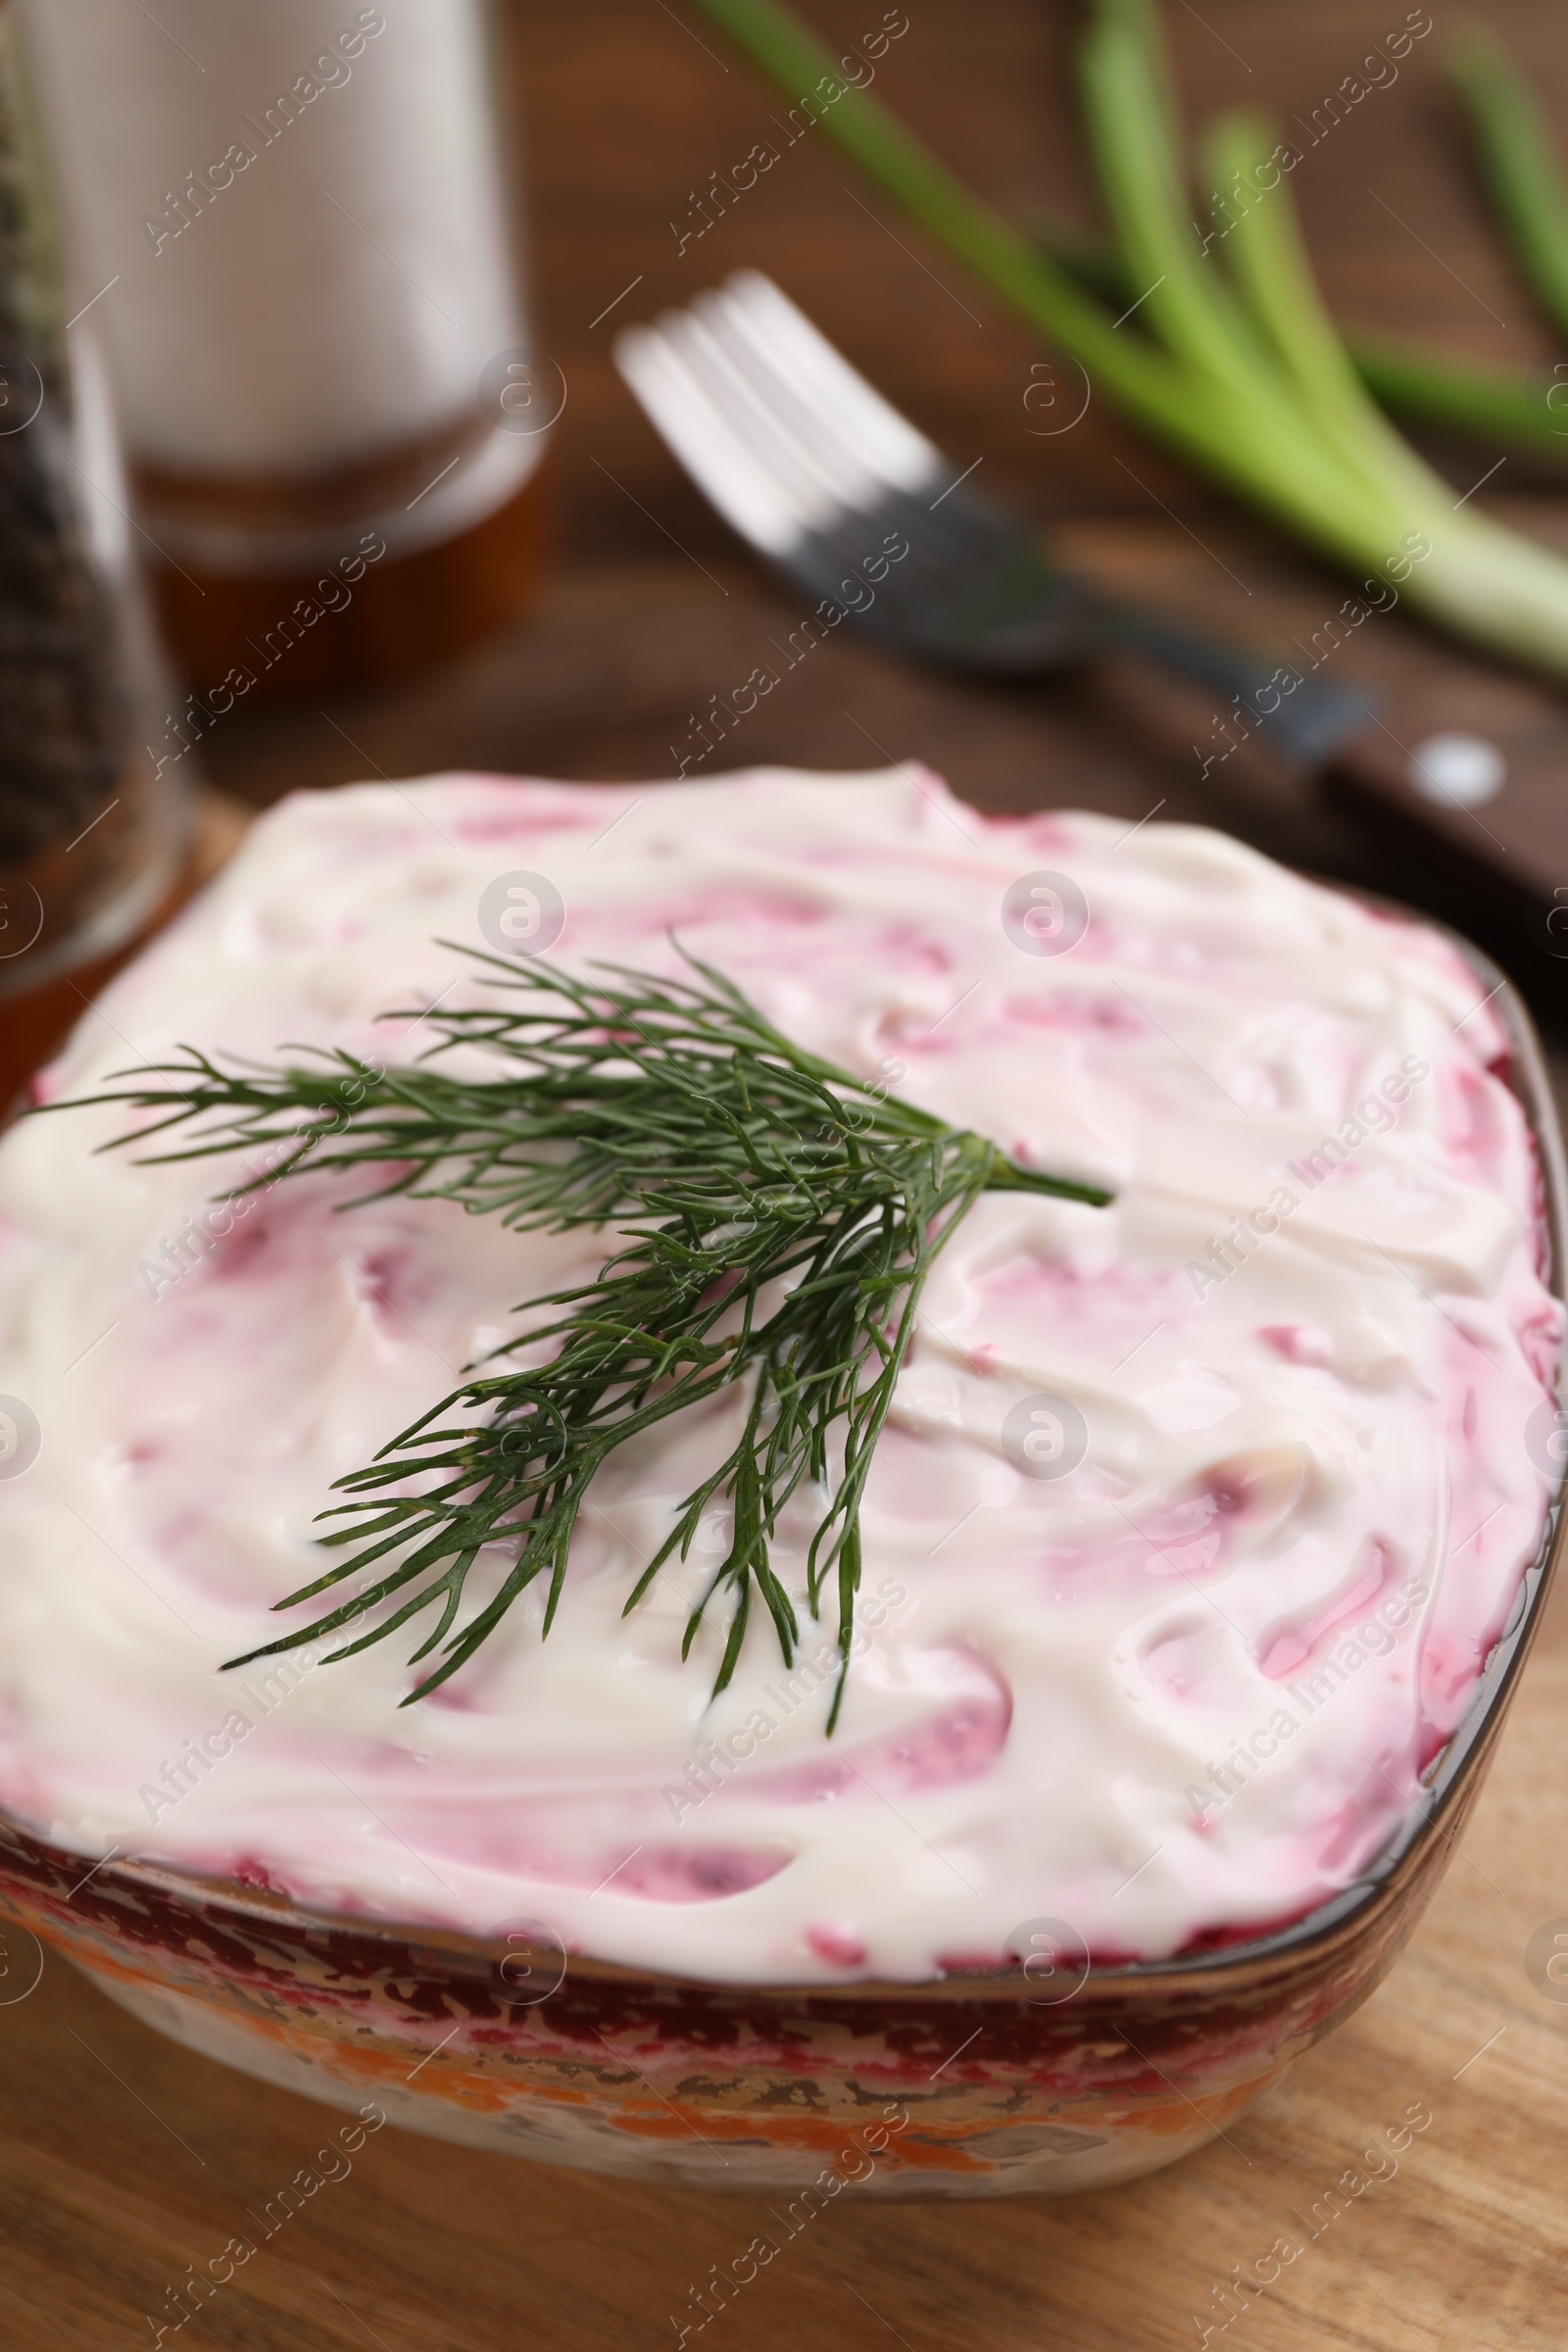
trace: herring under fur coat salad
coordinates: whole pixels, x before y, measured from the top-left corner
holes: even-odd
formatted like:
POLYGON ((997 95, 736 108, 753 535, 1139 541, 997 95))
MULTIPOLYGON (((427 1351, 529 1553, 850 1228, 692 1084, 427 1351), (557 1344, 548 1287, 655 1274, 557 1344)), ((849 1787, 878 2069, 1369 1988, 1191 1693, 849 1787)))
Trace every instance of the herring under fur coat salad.
MULTIPOLYGON (((0 1147, 0 1389, 13 1437, 0 1478, 0 1806, 89 1857, 119 1849, 278 1887, 312 1906, 484 1930, 524 1906, 575 1950, 720 1982, 913 1979, 1002 1953, 1020 1919, 1068 1919, 1097 1958, 1151 1957, 1288 1920, 1349 1882, 1390 1834, 1463 1709, 1539 1544, 1549 1485, 1524 1435, 1546 1396, 1563 1316, 1544 1285, 1539 1171, 1494 1011, 1446 939, 1300 879, 1214 833, 1068 813, 986 820, 922 769, 845 778, 763 771, 698 785, 596 788, 469 776, 296 796, 267 815, 207 895, 119 981, 38 1086, 42 1102, 94 1104, 18 1123, 0 1147), (461 1189, 385 1188, 418 1158, 330 1166, 371 1100, 451 1112, 508 1071, 496 1008, 538 1012, 552 972, 595 1031, 593 1081, 622 1082, 607 988, 760 1023, 717 1051, 695 1187, 734 1177, 735 1084, 824 1089, 807 1143, 863 1144, 836 1210, 895 1250, 838 1262, 850 1385, 786 1348, 769 1367, 732 1345, 742 1324, 820 1332, 810 1270, 761 1257, 754 1301, 704 1281, 698 1338, 722 1375, 618 1435, 612 1377, 549 1570, 507 1592, 522 1540, 516 1515, 481 1526, 460 1584, 401 1628, 385 1621, 420 1585, 378 1591, 431 1523, 432 1453, 382 1454, 405 1432, 482 1432, 507 1406, 488 1381, 547 1378, 602 1304, 608 1269, 668 1207, 663 1193, 561 1226, 512 1224, 471 1153, 461 1189), (280 1073, 368 1071, 360 1102, 291 1168, 280 1073), (137 1144, 198 1055, 240 1150, 216 1158, 200 1117, 137 1144), (493 923, 498 902, 545 910, 526 964, 493 923), (275 1123, 234 1132, 239 1072, 275 1123), (801 1445, 748 1481, 792 1411, 801 1445), (346 1557, 354 1576, 297 1601, 346 1557)), ((799 1158, 755 1180, 810 1197, 827 1161, 799 1158)), ((581 1123, 538 1164, 595 1170, 581 1123)), ((639 1097, 649 1152, 668 1100, 639 1097)), ((622 1315, 617 1346, 670 1335, 622 1315)))

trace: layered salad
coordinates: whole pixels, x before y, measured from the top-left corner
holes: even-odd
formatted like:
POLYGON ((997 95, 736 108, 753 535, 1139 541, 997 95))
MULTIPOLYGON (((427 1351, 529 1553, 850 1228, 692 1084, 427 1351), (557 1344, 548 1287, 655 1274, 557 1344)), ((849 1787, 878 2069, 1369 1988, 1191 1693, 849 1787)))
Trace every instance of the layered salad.
MULTIPOLYGON (((919 768, 837 777, 762 770, 713 782, 597 788, 466 775, 294 796, 260 820, 225 873, 105 995, 36 1089, 44 1103, 106 1094, 115 1073, 193 1048, 227 1065, 338 1047, 379 1066, 412 1066, 432 1035, 418 1008, 484 1004, 492 956, 682 978, 696 956, 810 1053, 1109 1200, 983 1192, 934 1259, 864 1486, 858 1591, 846 1671, 833 1611, 808 1603, 809 1482, 781 1514, 768 1553, 801 1626, 791 1658, 759 1607, 722 1678, 729 1619, 710 1610, 682 1654, 691 1613, 734 1537, 723 1492, 628 1611, 627 1596, 749 1409, 743 1380, 609 1455, 580 1513, 549 1632, 543 1583, 522 1592, 462 1668, 414 1703, 416 1625, 334 1661, 332 1637, 224 1670, 311 1612, 270 1613, 321 1571, 320 1514, 350 1475, 518 1334, 529 1300, 595 1277, 617 1239, 601 1227, 540 1232, 318 1170, 262 1182, 241 1162, 116 1147, 144 1122, 122 1100, 20 1120, 0 1144, 0 1808, 89 1863, 114 1853, 280 1890, 311 1908, 493 1934, 533 1922, 571 1950, 708 1982, 922 1981, 1027 1949, 1033 1922, 1064 1924, 1097 1960, 1166 1956, 1289 1922, 1356 1879, 1389 1841, 1464 1711, 1540 1545, 1553 1468, 1540 1431, 1564 1324, 1547 1285, 1541 1173, 1488 986, 1442 935, 1312 884, 1212 831, 1070 812, 988 820, 919 768)), ((506 1574, 505 1544, 476 1568, 475 1607, 506 1574)))

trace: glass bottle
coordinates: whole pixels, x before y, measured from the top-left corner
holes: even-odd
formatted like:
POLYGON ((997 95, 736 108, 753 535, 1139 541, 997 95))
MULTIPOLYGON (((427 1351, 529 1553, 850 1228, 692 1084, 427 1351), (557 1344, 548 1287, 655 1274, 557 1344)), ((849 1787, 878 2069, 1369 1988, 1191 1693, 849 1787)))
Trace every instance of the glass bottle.
POLYGON ((151 574, 166 631, 196 689, 195 723, 218 722, 242 695, 298 694, 391 677, 450 654, 517 611, 536 586, 543 552, 537 466, 565 386, 532 347, 521 286, 494 27, 486 1, 162 0, 154 12, 122 0, 25 0, 84 295, 94 301, 122 420, 139 520, 158 548, 151 574))

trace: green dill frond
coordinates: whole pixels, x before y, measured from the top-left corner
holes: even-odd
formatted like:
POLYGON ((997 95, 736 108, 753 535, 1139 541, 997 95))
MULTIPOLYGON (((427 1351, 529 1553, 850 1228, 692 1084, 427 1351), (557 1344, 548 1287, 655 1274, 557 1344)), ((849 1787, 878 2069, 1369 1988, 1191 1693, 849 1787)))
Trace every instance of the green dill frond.
POLYGON ((1018 1189, 1102 1205, 1105 1191, 1021 1166, 986 1137, 956 1128, 796 1046, 720 973, 689 957, 690 982, 603 965, 591 977, 481 955, 496 1001, 468 1009, 387 1014, 427 1028, 434 1040, 415 1063, 389 1070, 339 1050, 275 1068, 221 1064, 190 1048, 174 1061, 115 1074, 129 1083, 100 1096, 155 1114, 127 1142, 186 1131, 160 1160, 260 1151, 268 1162, 236 1195, 308 1171, 370 1173, 355 1202, 399 1194, 445 1200, 516 1229, 615 1228, 618 1243, 593 1282, 532 1300, 526 1333, 475 1367, 453 1393, 345 1479, 322 1545, 345 1556, 275 1606, 287 1610, 351 1585, 353 1594, 232 1666, 373 1622, 330 1653, 340 1659, 433 1612, 412 1659, 436 1661, 404 1702, 425 1695, 471 1658, 522 1592, 544 1580, 544 1633, 556 1618, 578 1514, 603 1464, 624 1443, 738 1382, 750 1384, 743 1428, 728 1455, 680 1504, 671 1532, 639 1576, 624 1605, 633 1609, 666 1560, 687 1557, 708 1509, 728 1503, 731 1541, 688 1617, 683 1656, 713 1604, 728 1603, 715 1696, 734 1677, 755 1597, 766 1611, 787 1664, 801 1634, 795 1605, 769 1561, 782 1510, 804 1487, 821 1503, 806 1568, 811 1613, 831 1588, 841 1663, 828 1729, 841 1707, 861 1564, 859 1506, 932 1262, 983 1191, 1018 1189), (494 1597, 463 1619, 466 1580, 483 1551, 511 1556, 494 1597), (494 1078, 458 1077, 435 1064, 455 1046, 493 1056, 494 1078), (547 1360, 522 1365, 506 1359, 544 1345, 547 1360))

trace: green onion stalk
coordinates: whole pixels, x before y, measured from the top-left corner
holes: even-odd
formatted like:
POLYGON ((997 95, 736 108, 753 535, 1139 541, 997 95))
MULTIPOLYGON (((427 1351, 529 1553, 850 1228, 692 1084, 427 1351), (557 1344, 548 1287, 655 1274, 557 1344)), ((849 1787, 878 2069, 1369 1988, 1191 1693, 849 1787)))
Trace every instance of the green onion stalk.
POLYGON ((1274 124, 1250 110, 1224 115, 1209 127, 1205 156, 1218 177, 1261 192, 1207 253, 1194 239, 1167 63, 1152 0, 1099 0, 1082 51, 1082 91, 1089 140, 1121 264, 1141 297, 1136 319, 1118 327, 1112 311, 1037 242, 982 202, 875 98, 844 77, 831 51, 778 0, 695 0, 695 4, 817 121, 866 173, 1145 430, 1343 568, 1397 581, 1413 609, 1478 647, 1568 679, 1568 563, 1471 506, 1455 506, 1453 489, 1403 441, 1362 383, 1317 292, 1288 191, 1265 177, 1278 145, 1274 124))
POLYGON ((1473 24, 1450 45, 1445 60, 1449 77, 1469 113, 1483 182, 1519 265, 1545 315, 1568 332, 1568 187, 1546 116, 1509 53, 1488 28, 1473 24))
POLYGON ((1348 347, 1359 376, 1381 405, 1412 422, 1481 440, 1568 466, 1568 376, 1543 372, 1519 375, 1453 358, 1399 339, 1351 336, 1348 347))
MULTIPOLYGON (((1547 318, 1568 332, 1568 185, 1547 118, 1515 62, 1490 29, 1472 24, 1448 47, 1445 63, 1450 79, 1469 116, 1483 183, 1523 275, 1547 318)), ((1529 376, 1489 369, 1401 342, 1356 339, 1350 345, 1359 370, 1380 401, 1415 420, 1467 432, 1561 461, 1568 459, 1568 366, 1529 376)))
MULTIPOLYGON (((1453 358, 1402 340, 1376 338, 1350 333, 1346 347, 1359 376, 1381 405, 1414 421, 1568 466, 1568 370, 1523 375, 1453 358)), ((1116 248, 1105 238, 1092 236, 1055 216, 1038 211, 1030 216, 1032 231, 1043 248, 1083 285, 1123 313, 1138 293, 1116 248)))

